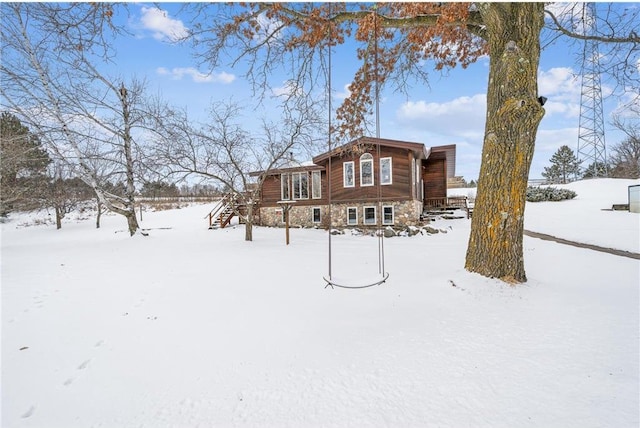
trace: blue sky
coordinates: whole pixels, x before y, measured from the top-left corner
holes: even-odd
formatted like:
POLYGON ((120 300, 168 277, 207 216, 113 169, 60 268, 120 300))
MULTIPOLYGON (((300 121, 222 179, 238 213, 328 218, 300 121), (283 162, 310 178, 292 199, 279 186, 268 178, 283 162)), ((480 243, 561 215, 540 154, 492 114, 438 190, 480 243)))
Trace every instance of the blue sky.
MULTIPOLYGON (((242 77, 243 70, 223 66, 213 70, 198 65, 189 46, 172 44, 173 40, 187 31, 187 24, 178 17, 179 4, 167 3, 158 4, 130 3, 127 24, 133 35, 117 42, 117 56, 118 72, 124 76, 145 77, 150 94, 158 94, 173 105, 187 108, 190 115, 203 120, 211 101, 225 101, 231 98, 247 106, 246 118, 269 114, 264 107, 254 107, 249 83, 242 77)), ((414 86, 409 97, 393 92, 390 87, 381 94, 380 111, 380 137, 420 142, 430 146, 457 144, 457 159, 456 174, 468 180, 477 179, 479 173, 484 125, 487 80, 488 76, 488 58, 484 58, 464 70, 457 68, 444 74, 436 71, 431 72, 429 85, 414 86)), ((577 152, 580 99, 580 65, 575 54, 561 41, 543 50, 539 72, 539 93, 547 97, 546 114, 540 125, 530 177, 540 178, 544 167, 549 165, 549 159, 560 146, 566 145, 577 152)), ((334 91, 334 109, 338 105, 357 66, 357 60, 349 49, 338 47, 333 55, 334 69, 332 75, 332 84, 334 91)), ((606 147, 620 141, 622 137, 609 123, 610 114, 625 100, 618 97, 606 97, 610 91, 603 81, 606 147)), ((286 80, 284 76, 273 76, 274 82, 286 80)))

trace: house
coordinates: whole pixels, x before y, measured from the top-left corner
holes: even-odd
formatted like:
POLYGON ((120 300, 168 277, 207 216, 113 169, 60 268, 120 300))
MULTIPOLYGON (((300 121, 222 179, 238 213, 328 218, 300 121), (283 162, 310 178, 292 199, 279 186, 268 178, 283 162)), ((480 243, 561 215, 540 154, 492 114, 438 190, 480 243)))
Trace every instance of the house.
POLYGON ((377 226, 379 215, 383 225, 405 226, 418 223, 425 209, 447 205, 447 179, 455 176, 456 145, 428 147, 421 143, 363 137, 315 157, 308 164, 290 164, 281 168, 251 173, 255 176, 266 173, 257 207, 256 224, 267 226, 280 226, 284 224, 284 210, 288 207, 290 225, 308 227, 329 227, 329 207, 331 207, 331 227, 360 226, 377 226))

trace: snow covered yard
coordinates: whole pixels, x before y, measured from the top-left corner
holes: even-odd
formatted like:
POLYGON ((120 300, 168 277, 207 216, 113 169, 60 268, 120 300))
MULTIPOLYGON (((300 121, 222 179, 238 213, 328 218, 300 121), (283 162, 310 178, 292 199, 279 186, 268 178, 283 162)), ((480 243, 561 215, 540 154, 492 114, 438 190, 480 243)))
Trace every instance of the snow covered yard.
MULTIPOLYGON (((15 227, 22 221, 18 217, 2 225, 2 427, 531 427, 637 427, 639 423, 639 305, 640 261, 525 237, 525 252, 528 283, 514 287, 463 270, 470 220, 440 220, 435 225, 448 233, 384 239, 388 283, 364 290, 325 289, 322 276, 327 274, 327 233, 320 230, 291 230, 291 245, 285 246, 283 229, 255 228, 253 242, 245 242, 243 227, 206 230, 206 205, 146 214, 142 226, 151 229, 151 236, 128 238, 123 218, 108 216, 97 231, 92 219, 66 223, 60 232, 49 226, 15 227)), ((525 228, 569 239, 638 252, 640 215, 606 211, 636 180, 594 180, 574 184, 579 197, 569 202, 527 204, 525 228)), ((334 275, 377 273, 377 240, 347 235, 333 237, 334 275)))

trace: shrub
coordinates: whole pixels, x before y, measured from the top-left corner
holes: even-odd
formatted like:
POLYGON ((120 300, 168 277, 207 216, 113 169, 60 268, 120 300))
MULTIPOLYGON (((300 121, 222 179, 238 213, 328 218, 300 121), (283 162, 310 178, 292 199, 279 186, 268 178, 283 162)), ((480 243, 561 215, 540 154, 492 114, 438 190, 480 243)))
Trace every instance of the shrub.
POLYGON ((527 188, 526 196, 526 200, 529 202, 554 201, 558 201, 572 199, 578 195, 574 191, 566 189, 560 189, 552 187, 531 187, 531 186, 527 188))

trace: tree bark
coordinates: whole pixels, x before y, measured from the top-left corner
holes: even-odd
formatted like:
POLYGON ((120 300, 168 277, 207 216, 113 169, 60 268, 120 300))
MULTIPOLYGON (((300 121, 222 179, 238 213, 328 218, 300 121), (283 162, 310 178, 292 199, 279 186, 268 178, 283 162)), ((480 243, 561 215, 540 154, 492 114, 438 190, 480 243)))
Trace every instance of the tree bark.
MULTIPOLYGON (((139 229, 139 227, 137 219, 135 213, 135 211, 130 211, 126 210, 128 211, 124 214, 127 220, 128 228, 130 235, 133 236, 139 229)), ((142 235, 146 236, 148 234, 142 233, 142 235)))
POLYGON ((477 196, 466 258, 466 269, 484 276, 498 278, 510 283, 521 283, 527 280, 524 267, 523 248, 523 232, 526 190, 538 126, 544 114, 544 109, 538 100, 537 75, 540 53, 540 35, 544 19, 544 3, 484 3, 480 8, 486 25, 490 52, 490 69, 487 96, 487 116, 477 196))
POLYGON ((252 241, 253 239, 252 230, 253 232, 253 199, 250 199, 247 205, 247 208, 245 224, 245 241, 252 241))
POLYGON ((122 134, 124 156, 125 154, 126 170, 125 197, 127 202, 125 208, 126 211, 124 215, 127 219, 129 232, 132 237, 138 231, 139 227, 135 212, 135 191, 134 164, 132 152, 131 118, 130 109, 130 103, 128 91, 123 83, 119 91, 122 108, 122 115, 124 128, 122 134))
POLYGON ((102 212, 102 204, 98 197, 97 202, 97 207, 96 224, 96 228, 100 229, 100 224, 102 212))
POLYGON ((62 219, 64 216, 64 212, 62 208, 57 206, 55 207, 56 225, 56 229, 58 230, 62 228, 62 219))

